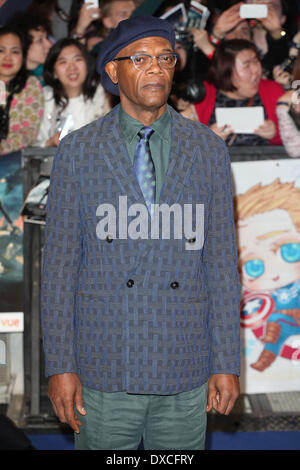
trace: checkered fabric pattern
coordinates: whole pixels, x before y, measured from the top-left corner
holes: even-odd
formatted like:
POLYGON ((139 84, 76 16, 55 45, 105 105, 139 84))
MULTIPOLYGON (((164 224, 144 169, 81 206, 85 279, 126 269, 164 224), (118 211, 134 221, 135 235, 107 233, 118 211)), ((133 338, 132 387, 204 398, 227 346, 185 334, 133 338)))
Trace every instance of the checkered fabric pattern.
POLYGON ((118 208, 119 196, 127 196, 127 204, 143 203, 143 197, 119 127, 117 106, 109 114, 64 138, 57 151, 52 172, 48 203, 42 279, 42 323, 47 375, 76 371, 84 386, 104 391, 126 391, 134 393, 172 394, 199 387, 214 373, 226 373, 239 374, 240 354, 239 285, 233 216, 230 162, 224 142, 202 124, 183 118, 170 108, 172 119, 172 141, 168 169, 158 204, 204 204, 204 244, 202 250, 185 250, 186 239, 174 239, 171 222, 171 239, 141 239, 136 240, 109 237, 101 241, 96 234, 98 219, 96 211, 99 204, 109 203, 118 208))

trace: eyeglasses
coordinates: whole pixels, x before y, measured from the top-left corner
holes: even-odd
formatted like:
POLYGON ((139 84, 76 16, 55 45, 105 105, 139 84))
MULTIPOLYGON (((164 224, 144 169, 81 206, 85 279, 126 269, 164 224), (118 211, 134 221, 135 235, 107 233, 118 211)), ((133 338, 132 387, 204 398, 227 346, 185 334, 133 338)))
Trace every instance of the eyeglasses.
POLYGON ((156 58, 160 67, 164 69, 173 69, 177 63, 178 55, 175 53, 167 53, 165 54, 161 54, 158 56, 151 56, 147 54, 139 54, 131 56, 120 57, 113 59, 115 61, 128 60, 130 59, 137 70, 145 71, 151 68, 154 58, 156 58))

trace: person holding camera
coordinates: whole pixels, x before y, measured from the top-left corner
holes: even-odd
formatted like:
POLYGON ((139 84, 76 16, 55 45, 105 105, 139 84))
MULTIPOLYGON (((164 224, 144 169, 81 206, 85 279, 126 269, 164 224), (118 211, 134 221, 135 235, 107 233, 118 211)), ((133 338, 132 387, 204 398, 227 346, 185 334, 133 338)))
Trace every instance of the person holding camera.
POLYGON ((246 19, 241 18, 240 9, 246 2, 240 2, 227 9, 219 15, 213 26, 210 34, 205 30, 200 31, 195 29, 191 31, 194 37, 194 41, 196 45, 208 58, 212 58, 216 47, 222 40, 241 39, 252 41, 257 46, 265 76, 270 79, 274 78, 278 82, 283 85, 286 81, 286 75, 282 76, 282 69, 278 68, 274 69, 278 64, 282 64, 288 56, 289 49, 289 45, 286 33, 282 28, 286 20, 286 16, 284 15, 281 0, 269 0, 263 1, 257 0, 256 4, 267 4, 268 8, 266 18, 246 19))
MULTIPOLYGON (((300 157, 300 100, 298 91, 294 88, 292 88, 279 98, 277 104, 276 111, 278 119, 281 138, 287 154, 291 157, 300 157)), ((296 86, 300 83, 300 54, 294 62, 292 77, 296 86)))
POLYGON ((278 64, 282 64, 289 54, 289 42, 287 34, 283 27, 286 21, 286 17, 284 8, 285 6, 283 0, 247 0, 247 3, 266 4, 268 8, 268 13, 266 18, 258 18, 252 21, 252 26, 253 40, 259 50, 262 63, 267 78, 278 80, 278 75, 273 73, 274 69, 278 64))
POLYGON ((36 144, 40 146, 58 146, 61 132, 67 133, 83 126, 103 115, 109 110, 108 102, 103 88, 99 81, 99 77, 95 70, 94 60, 83 45, 74 39, 66 38, 58 41, 50 50, 45 63, 44 74, 44 79, 47 86, 44 88, 45 104, 45 111, 36 144), (68 129, 66 129, 66 123, 68 123, 68 129))
POLYGON ((176 40, 175 45, 175 51, 178 55, 178 59, 176 64, 172 89, 169 102, 178 112, 181 112, 188 108, 191 103, 196 103, 203 99, 205 92, 203 84, 208 67, 203 61, 203 53, 199 58, 199 50, 195 49, 194 44, 193 37, 190 30, 180 31, 175 29, 175 36, 176 40))
MULTIPOLYGON (((283 62, 283 63, 279 65, 274 68, 273 73, 274 78, 277 82, 281 84, 286 91, 290 90, 292 84, 293 76, 293 68, 296 60, 300 49, 300 30, 294 36, 292 41, 290 44, 289 54, 287 58, 283 62)), ((297 67, 298 69, 298 64, 297 67)))

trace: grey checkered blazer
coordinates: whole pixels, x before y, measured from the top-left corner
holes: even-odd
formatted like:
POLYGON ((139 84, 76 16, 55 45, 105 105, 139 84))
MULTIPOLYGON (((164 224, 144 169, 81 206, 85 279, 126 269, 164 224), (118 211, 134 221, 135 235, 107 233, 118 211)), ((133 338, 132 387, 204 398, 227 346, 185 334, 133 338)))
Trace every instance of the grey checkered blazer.
POLYGON ((42 324, 47 376, 68 372, 76 372, 84 386, 108 392, 124 390, 132 393, 172 394, 193 389, 206 382, 212 373, 239 374, 240 340, 239 307, 239 286, 233 217, 230 163, 224 142, 205 126, 182 117, 170 108, 172 119, 172 141, 168 169, 158 204, 204 204, 204 247, 198 251, 185 249, 186 239, 175 239, 171 229, 171 239, 122 239, 110 237, 103 241, 97 237, 96 228, 99 218, 96 214, 99 204, 109 203, 118 208, 119 196, 127 196, 127 205, 144 202, 119 126, 117 106, 108 115, 68 135, 60 144, 56 154, 52 171, 48 203, 42 278, 42 324))

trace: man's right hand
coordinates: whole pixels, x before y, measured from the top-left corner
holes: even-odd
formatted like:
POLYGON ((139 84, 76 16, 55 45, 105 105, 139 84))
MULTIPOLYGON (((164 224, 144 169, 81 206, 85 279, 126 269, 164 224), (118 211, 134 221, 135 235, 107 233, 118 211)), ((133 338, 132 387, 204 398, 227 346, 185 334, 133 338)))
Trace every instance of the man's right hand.
POLYGON ((51 402, 56 415, 62 423, 67 423, 76 433, 80 433, 79 426, 82 424, 74 410, 74 404, 77 411, 82 415, 86 414, 84 407, 82 396, 82 385, 76 373, 64 373, 62 374, 55 374, 49 378, 48 392, 48 396, 51 402))

